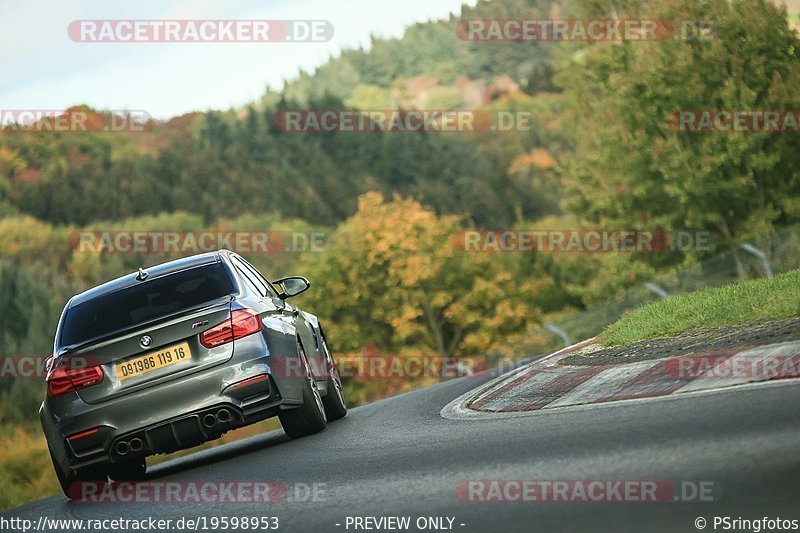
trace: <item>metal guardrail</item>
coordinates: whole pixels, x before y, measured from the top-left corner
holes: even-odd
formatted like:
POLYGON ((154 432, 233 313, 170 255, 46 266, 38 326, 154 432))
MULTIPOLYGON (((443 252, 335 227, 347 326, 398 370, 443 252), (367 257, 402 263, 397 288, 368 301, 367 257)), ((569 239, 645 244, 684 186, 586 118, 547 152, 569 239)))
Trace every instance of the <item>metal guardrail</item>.
POLYGON ((670 272, 627 290, 611 300, 595 305, 564 319, 551 323, 497 350, 498 357, 505 359, 549 352, 568 344, 597 335, 607 326, 617 321, 625 312, 659 299, 711 287, 716 287, 739 281, 771 277, 800 267, 800 225, 795 225, 770 235, 739 245, 717 255, 676 271, 670 272))

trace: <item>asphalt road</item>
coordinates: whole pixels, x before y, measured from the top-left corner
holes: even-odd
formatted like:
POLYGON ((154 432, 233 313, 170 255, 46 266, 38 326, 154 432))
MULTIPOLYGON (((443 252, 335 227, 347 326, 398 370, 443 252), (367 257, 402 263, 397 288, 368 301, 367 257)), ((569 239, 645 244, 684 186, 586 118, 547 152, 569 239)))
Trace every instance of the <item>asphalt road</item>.
POLYGON ((321 434, 291 442, 279 431, 165 462, 152 470, 151 480, 272 480, 288 484, 291 493, 296 483, 324 483, 325 492, 313 502, 188 504, 75 504, 58 495, 3 513, 2 517, 115 518, 173 518, 205 516, 278 516, 281 531, 356 531, 346 527, 348 517, 410 516, 412 526, 418 517, 452 517, 453 531, 696 531, 695 518, 706 518, 706 530, 713 530, 713 516, 756 519, 765 518, 800 519, 800 381, 753 388, 732 388, 723 392, 608 404, 597 407, 543 411, 527 417, 463 421, 441 418, 440 411, 446 404, 487 378, 465 378, 353 409, 344 420, 333 423, 321 434), (619 503, 466 502, 459 499, 455 490, 463 480, 654 480, 712 482, 715 502, 619 503))

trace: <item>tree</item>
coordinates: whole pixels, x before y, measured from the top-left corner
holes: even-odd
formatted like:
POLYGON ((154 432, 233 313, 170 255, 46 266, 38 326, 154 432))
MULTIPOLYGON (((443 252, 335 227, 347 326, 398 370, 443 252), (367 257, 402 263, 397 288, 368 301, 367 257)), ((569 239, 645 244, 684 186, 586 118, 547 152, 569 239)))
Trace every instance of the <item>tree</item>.
MULTIPOLYGON (((22 357, 27 357, 33 360, 51 353, 55 323, 47 291, 38 285, 17 265, 3 261, 0 265, 0 343, 0 356, 11 356, 12 360, 22 357)), ((36 418, 30 414, 35 413, 42 396, 42 380, 26 378, 11 379, 0 379, 0 429, 5 422, 28 423, 36 418)))
POLYGON ((355 351, 372 344, 382 350, 420 350, 444 355, 477 353, 524 331, 541 316, 535 304, 535 292, 548 282, 518 279, 511 258, 492 254, 463 252, 456 244, 460 231, 460 218, 453 216, 438 216, 415 201, 398 197, 387 203, 379 193, 368 193, 360 197, 358 212, 337 229, 323 253, 309 259, 307 267, 314 289, 308 293, 306 306, 321 315, 338 350, 355 351))
POLYGON ((54 323, 48 293, 44 288, 37 286, 27 274, 14 264, 3 262, 0 266, 0 317, 4 317, 0 322, 0 354, 19 355, 40 355, 50 353, 52 346, 54 323))
MULTIPOLYGON (((800 39, 789 27, 783 10, 764 0, 713 2, 661 0, 642 5, 585 0, 582 15, 601 17, 614 13, 621 19, 711 20, 713 24, 712 38, 683 41, 607 43, 588 44, 567 58, 557 78, 570 105, 566 132, 574 144, 574 155, 563 161, 563 180, 569 196, 564 206, 583 222, 616 228, 637 227, 671 230, 713 230, 719 245, 725 247, 800 219, 800 137, 792 134, 760 133, 687 133, 670 128, 670 115, 677 110, 792 110, 800 96, 800 39)), ((668 263, 682 260, 680 254, 647 256, 654 262, 668 263)))

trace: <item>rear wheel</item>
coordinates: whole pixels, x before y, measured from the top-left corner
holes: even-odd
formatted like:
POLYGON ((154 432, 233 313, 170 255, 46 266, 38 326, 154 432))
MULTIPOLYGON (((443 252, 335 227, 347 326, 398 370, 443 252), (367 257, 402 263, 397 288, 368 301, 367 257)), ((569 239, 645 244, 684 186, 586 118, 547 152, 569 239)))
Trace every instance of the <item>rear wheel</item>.
POLYGON ((324 407, 326 412, 328 421, 338 420, 346 415, 347 411, 346 399, 341 380, 336 364, 331 351, 323 335, 322 338, 322 346, 325 354, 327 365, 327 393, 323 400, 324 407))
POLYGON ((280 411, 279 418, 286 434, 291 438, 298 438, 313 434, 323 430, 326 426, 327 419, 321 396, 302 345, 298 343, 298 349, 303 375, 303 405, 298 408, 280 411))
POLYGON ((107 482, 107 473, 105 468, 101 466, 92 466, 74 470, 64 471, 57 462, 51 451, 50 452, 51 460, 63 493, 70 499, 78 499, 84 494, 97 494, 102 488, 100 485, 107 482), (96 486, 83 488, 82 484, 92 484, 96 486))

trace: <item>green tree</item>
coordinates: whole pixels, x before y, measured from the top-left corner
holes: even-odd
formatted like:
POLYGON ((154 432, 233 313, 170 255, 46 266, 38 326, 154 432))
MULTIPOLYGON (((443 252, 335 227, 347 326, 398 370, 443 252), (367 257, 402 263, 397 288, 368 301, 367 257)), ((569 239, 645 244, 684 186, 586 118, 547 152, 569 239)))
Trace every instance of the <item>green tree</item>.
MULTIPOLYGON (((570 196, 565 205, 582 222, 618 228, 636 227, 714 231, 719 245, 725 247, 800 219, 800 137, 791 134, 749 133, 690 133, 677 131, 669 125, 670 115, 677 110, 794 110, 800 94, 800 39, 788 26, 784 11, 764 0, 745 0, 705 3, 694 0, 658 0, 647 4, 583 1, 580 15, 677 20, 712 20, 712 38, 681 41, 600 43, 583 46, 565 59, 557 78, 569 103, 566 133, 573 141, 574 153, 563 161, 563 181, 570 196)), ((647 256, 653 261, 662 264, 681 260, 680 254, 647 256)))
MULTIPOLYGON (((39 286, 17 265, 3 261, 0 265, 0 355, 10 356, 15 360, 20 357, 38 358, 51 353, 55 324, 48 293, 45 289, 39 286)), ((5 423, 28 424, 37 419, 31 414, 36 412, 42 396, 42 382, 37 379, 24 378, 10 379, 0 379, 0 426, 5 423)))

